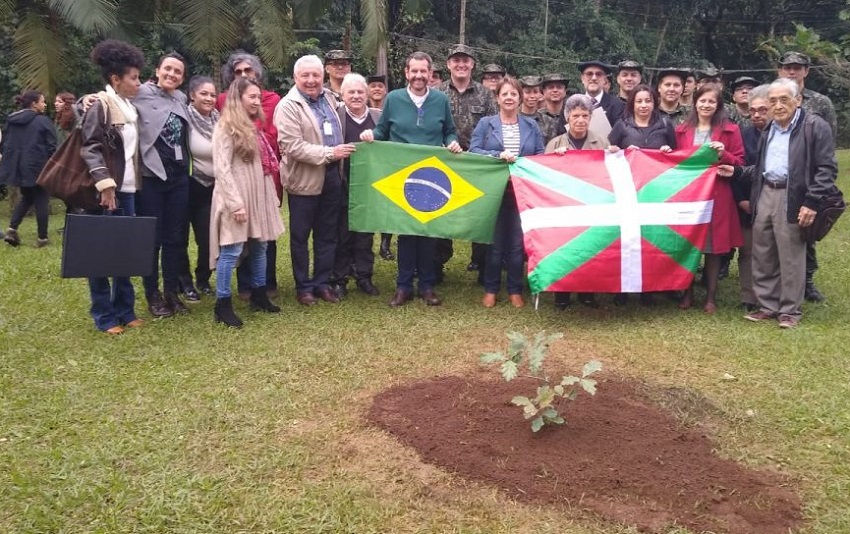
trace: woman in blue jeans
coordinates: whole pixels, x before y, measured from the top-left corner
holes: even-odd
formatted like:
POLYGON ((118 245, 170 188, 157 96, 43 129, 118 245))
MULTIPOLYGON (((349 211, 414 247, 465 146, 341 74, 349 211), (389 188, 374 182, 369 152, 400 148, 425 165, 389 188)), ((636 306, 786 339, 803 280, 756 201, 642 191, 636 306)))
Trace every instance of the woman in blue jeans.
MULTIPOLYGON (((107 85, 84 115, 81 132, 83 139, 81 155, 88 167, 100 196, 101 213, 105 215, 135 216, 135 195, 140 182, 139 155, 138 113, 131 102, 140 87, 139 74, 144 65, 144 55, 138 48, 117 40, 106 40, 96 45, 91 56, 107 85)), ((143 322, 136 317, 134 309, 135 299, 133 285, 129 278, 113 277, 111 288, 109 277, 89 278, 91 301, 91 314, 98 329, 105 333, 114 335, 123 333, 125 327, 139 327, 143 322)))
MULTIPOLYGON (((514 77, 506 76, 496 89, 499 113, 480 120, 473 133, 470 145, 470 152, 488 155, 512 162, 519 156, 528 156, 544 153, 543 135, 534 120, 519 113, 523 92, 520 84, 514 77)), ((501 283, 501 271, 504 263, 507 273, 507 290, 510 303, 517 309, 525 305, 522 297, 523 285, 523 238, 519 214, 513 189, 509 182, 503 197, 495 228, 494 239, 485 264, 484 279, 485 293, 482 303, 487 308, 495 306, 501 283)))
POLYGON ((215 320, 233 328, 239 328, 243 324, 232 308, 232 274, 245 247, 249 249, 245 262, 251 265, 252 275, 250 305, 252 309, 276 314, 281 309, 269 301, 266 289, 266 251, 268 242, 276 239, 284 230, 272 175, 279 172, 279 164, 274 149, 254 123, 263 119, 261 89, 256 81, 241 77, 233 81, 228 91, 226 103, 214 131, 212 140, 214 169, 216 184, 213 190, 210 236, 211 263, 215 261, 217 299, 214 312, 215 320))

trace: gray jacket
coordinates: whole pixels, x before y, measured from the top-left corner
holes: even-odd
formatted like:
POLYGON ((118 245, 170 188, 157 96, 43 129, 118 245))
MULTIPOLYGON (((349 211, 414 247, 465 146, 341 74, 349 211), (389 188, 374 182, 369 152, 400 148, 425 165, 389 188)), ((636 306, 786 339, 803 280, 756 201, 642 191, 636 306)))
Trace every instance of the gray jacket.
MULTIPOLYGON (((186 94, 177 89, 171 96, 152 82, 142 84, 132 104, 137 108, 139 115, 138 123, 139 129, 139 147, 143 169, 142 174, 150 176, 156 176, 164 180, 168 178, 159 154, 154 145, 171 113, 181 117, 189 125, 186 94)), ((189 158, 188 154, 183 156, 189 158)))

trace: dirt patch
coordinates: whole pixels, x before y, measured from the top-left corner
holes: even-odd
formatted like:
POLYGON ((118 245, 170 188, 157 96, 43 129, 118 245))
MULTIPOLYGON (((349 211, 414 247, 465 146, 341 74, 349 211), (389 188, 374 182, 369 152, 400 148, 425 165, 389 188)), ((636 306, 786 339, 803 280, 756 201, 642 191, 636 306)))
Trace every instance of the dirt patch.
POLYGON ((375 397, 367 418, 418 452, 423 460, 468 478, 497 486, 517 500, 538 504, 543 503, 583 509, 648 532, 660 532, 674 525, 700 532, 708 531, 735 534, 786 534, 802 525, 801 502, 779 474, 752 470, 716 455, 711 440, 697 428, 688 428, 648 398, 644 385, 617 379, 603 380, 595 397, 581 397, 565 410, 566 428, 545 428, 534 435, 518 409, 507 401, 515 395, 532 392, 537 383, 521 378, 510 383, 450 377, 440 377, 388 389, 375 397))

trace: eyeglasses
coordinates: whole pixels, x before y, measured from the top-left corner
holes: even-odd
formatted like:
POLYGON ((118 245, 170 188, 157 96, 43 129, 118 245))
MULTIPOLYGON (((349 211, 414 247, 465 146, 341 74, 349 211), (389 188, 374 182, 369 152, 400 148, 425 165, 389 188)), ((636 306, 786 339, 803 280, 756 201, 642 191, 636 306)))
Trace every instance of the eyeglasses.
POLYGON ((794 99, 790 97, 786 96, 781 96, 783 97, 773 97, 768 99, 768 100, 771 105, 775 105, 778 103, 784 105, 791 103, 794 99))
POLYGON ((583 73, 583 75, 589 78, 601 78, 605 77, 605 73, 601 71, 587 71, 583 73))
POLYGON ((769 108, 765 107, 753 108, 751 106, 750 111, 752 115, 765 115, 769 112, 769 108))
POLYGON ((240 76, 252 74, 254 72, 252 68, 250 67, 244 67, 246 68, 236 69, 234 70, 234 74, 240 76))

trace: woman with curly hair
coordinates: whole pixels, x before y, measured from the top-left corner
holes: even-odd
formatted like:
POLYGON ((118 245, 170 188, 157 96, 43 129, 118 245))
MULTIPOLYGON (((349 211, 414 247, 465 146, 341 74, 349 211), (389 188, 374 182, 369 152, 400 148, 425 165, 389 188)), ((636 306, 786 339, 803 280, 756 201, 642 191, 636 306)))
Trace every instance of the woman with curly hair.
POLYGON ((231 83, 221 117, 213 133, 213 157, 216 183, 213 193, 210 239, 211 264, 215 260, 217 298, 214 314, 215 320, 234 328, 241 327, 243 323, 233 310, 231 296, 232 273, 245 247, 249 248, 248 257, 243 260, 251 265, 251 288, 250 303, 252 308, 271 313, 279 312, 280 308, 271 303, 266 292, 266 250, 268 242, 276 239, 284 230, 279 210, 279 204, 271 176, 279 173, 279 164, 273 148, 256 124, 263 121, 261 88, 256 81, 242 77, 231 83))
MULTIPOLYGON (((102 77, 106 83, 105 90, 97 94, 97 98, 82 118, 81 132, 84 143, 80 153, 88 167, 100 197, 100 214, 111 216, 135 216, 136 194, 140 184, 139 163, 139 131, 137 110, 131 102, 136 95, 140 85, 139 74, 144 65, 144 56, 138 48, 121 41, 109 39, 101 42, 92 50, 91 59, 99 68, 102 77)), ((111 285, 108 277, 89 278, 91 302, 90 312, 98 329, 105 333, 114 335, 123 333, 125 327, 137 327, 143 323, 134 313, 135 295, 132 283, 128 277, 113 277, 111 285)))
POLYGON ((0 145, 2 156, 0 163, 0 183, 20 188, 20 198, 13 211, 8 229, 4 239, 10 245, 17 246, 21 243, 18 228, 27 212, 35 205, 38 235, 36 246, 42 247, 48 244, 49 193, 36 183, 37 177, 57 146, 56 133, 51 120, 44 115, 46 104, 44 95, 40 91, 30 90, 14 98, 19 110, 9 115, 4 128, 0 145))
POLYGON ((54 102, 55 115, 54 116, 54 122, 56 129, 58 145, 62 144, 76 125, 76 115, 74 111, 74 105, 76 101, 74 94, 67 92, 61 92, 56 95, 54 102))

